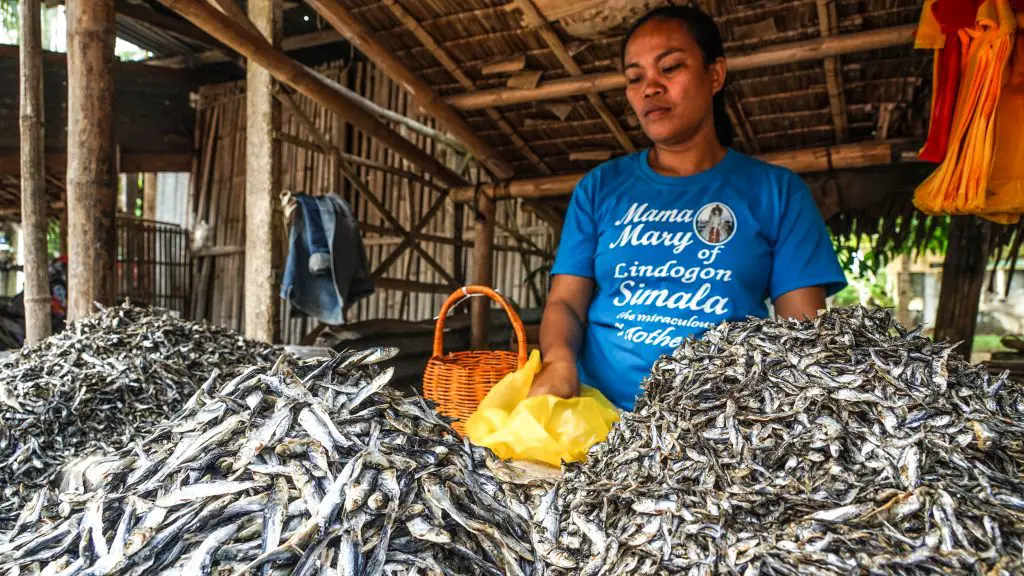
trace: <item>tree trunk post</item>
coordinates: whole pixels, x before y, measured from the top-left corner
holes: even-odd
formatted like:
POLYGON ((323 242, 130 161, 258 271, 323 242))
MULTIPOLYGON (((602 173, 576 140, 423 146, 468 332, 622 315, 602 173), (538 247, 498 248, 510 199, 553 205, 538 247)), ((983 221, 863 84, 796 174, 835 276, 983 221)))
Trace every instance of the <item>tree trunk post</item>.
MULTIPOLYGON (((496 209, 495 202, 485 195, 481 193, 479 200, 474 239, 474 263, 475 269, 474 284, 483 286, 492 287, 493 277, 493 255, 496 209)), ((489 299, 478 297, 471 300, 471 348, 477 350, 488 348, 489 314, 491 303, 489 299)))
POLYGON ((948 234, 948 245, 942 271, 942 278, 934 334, 935 341, 947 340, 960 343, 955 350, 970 359, 986 266, 991 252, 992 225, 973 216, 953 216, 948 234))
POLYGON ((22 249, 24 256, 25 286, 24 291, 25 325, 25 344, 32 345, 52 334, 47 246, 48 216, 48 201, 46 195, 41 30, 41 15, 40 0, 22 0, 20 4, 20 116, 22 249))
POLYGON ((113 305, 115 300, 116 228, 117 181, 115 167, 114 126, 113 122, 115 17, 114 0, 68 0, 67 5, 68 124, 67 149, 67 171, 69 246, 68 319, 72 321, 90 314, 94 303, 113 305))
MULTIPOLYGON (((268 70, 249 60, 247 64, 246 105, 247 109, 246 126, 245 262, 244 329, 246 337, 270 343, 274 338, 277 299, 274 264, 275 240, 274 230, 275 224, 274 212, 280 187, 280 178, 278 144, 274 135, 280 124, 280 106, 274 97, 273 78, 268 70)), ((249 0, 248 9, 250 19, 259 31, 275 46, 280 44, 281 0, 249 0)))

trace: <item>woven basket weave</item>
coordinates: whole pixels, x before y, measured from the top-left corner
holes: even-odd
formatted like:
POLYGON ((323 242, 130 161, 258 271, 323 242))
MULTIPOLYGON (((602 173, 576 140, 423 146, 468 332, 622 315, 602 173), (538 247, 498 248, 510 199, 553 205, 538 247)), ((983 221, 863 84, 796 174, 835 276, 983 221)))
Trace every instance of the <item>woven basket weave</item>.
POLYGON ((464 422, 476 409, 493 386, 505 376, 524 366, 527 360, 527 341, 522 321, 504 298, 488 287, 471 285, 454 292, 442 307, 436 323, 432 355, 427 364, 423 379, 424 396, 435 403, 439 413, 456 419, 452 427, 460 434, 465 434, 464 422), (475 351, 443 353, 443 333, 445 319, 451 307, 474 294, 484 295, 501 304, 510 319, 516 336, 518 347, 517 352, 505 351, 475 351))

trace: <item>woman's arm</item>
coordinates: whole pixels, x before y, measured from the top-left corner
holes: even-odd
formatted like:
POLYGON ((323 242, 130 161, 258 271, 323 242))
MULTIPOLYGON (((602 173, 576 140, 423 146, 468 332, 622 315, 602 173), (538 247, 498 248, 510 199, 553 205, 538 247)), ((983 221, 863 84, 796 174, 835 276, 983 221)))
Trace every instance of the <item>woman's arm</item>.
POLYGON ((825 309, 826 305, 825 289, 821 286, 813 286, 793 290, 785 293, 778 297, 773 303, 776 316, 801 320, 813 318, 817 316, 819 310, 825 309))
POLYGON ((530 392, 531 396, 551 394, 567 398, 577 396, 579 392, 579 379, 576 367, 576 359, 583 337, 587 313, 593 296, 594 280, 587 278, 568 275, 553 276, 552 285, 541 321, 540 339, 543 362, 541 370, 536 377, 530 392))

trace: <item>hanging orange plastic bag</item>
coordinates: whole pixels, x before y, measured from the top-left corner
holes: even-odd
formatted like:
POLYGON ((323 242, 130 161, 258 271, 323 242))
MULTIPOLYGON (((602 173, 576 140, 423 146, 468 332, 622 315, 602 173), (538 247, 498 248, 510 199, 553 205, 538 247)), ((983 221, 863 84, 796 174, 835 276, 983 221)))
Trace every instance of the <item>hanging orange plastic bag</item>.
POLYGON ((1011 223, 1019 221, 1020 215, 1024 210, 1024 129, 1024 46, 1024 12, 1017 15, 1017 36, 1008 83, 1003 88, 996 113, 995 142, 994 158, 986 200, 986 211, 1007 213, 1004 221, 1011 223))
POLYGON ((598 390, 581 385, 580 397, 565 399, 550 395, 527 397, 533 380, 541 365, 539 352, 534 350, 524 368, 508 375, 494 386, 465 425, 466 434, 473 443, 490 449, 502 459, 530 460, 558 466, 563 462, 583 461, 590 447, 606 438, 612 425, 619 419, 617 410, 598 390))
POLYGON ((963 68, 947 152, 942 164, 915 190, 914 203, 917 208, 929 214, 977 214, 994 219, 1001 217, 986 208, 986 193, 993 162, 996 108, 1012 51, 1016 21, 1008 0, 985 0, 978 8, 975 26, 959 31, 963 52, 962 62, 963 68))

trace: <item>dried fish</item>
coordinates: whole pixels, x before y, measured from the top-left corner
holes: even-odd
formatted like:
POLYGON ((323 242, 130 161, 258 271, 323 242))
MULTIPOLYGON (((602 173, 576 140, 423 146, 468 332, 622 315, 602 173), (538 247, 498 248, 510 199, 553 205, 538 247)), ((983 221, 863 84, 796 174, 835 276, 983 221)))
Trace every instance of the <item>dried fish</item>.
POLYGON ((10 527, 24 501, 30 500, 37 489, 49 482, 64 464, 76 456, 94 453, 109 454, 144 436, 152 427, 175 413, 200 386, 217 376, 231 377, 249 365, 270 364, 281 355, 277 348, 244 339, 236 333, 213 326, 183 321, 162 310, 137 308, 126 304, 108 309, 71 325, 68 329, 31 348, 27 348, 0 363, 0 530, 10 527))
POLYGON ((971 365, 952 354, 950 344, 936 343, 896 324, 887 310, 836 309, 813 321, 758 320, 721 325, 655 362, 634 412, 623 415, 605 442, 592 448, 586 463, 564 465, 564 478, 545 495, 534 486, 515 491, 518 499, 537 510, 532 541, 549 574, 769 574, 843 575, 848 574, 1024 574, 1024 386, 971 365))
POLYGON ((246 372, 243 378, 203 386, 181 411, 154 427, 148 437, 103 459, 74 461, 68 469, 82 470, 73 490, 57 493, 58 511, 28 500, 15 529, 0 534, 0 574, 55 573, 62 569, 78 574, 284 574, 448 574, 531 575, 536 573, 528 519, 513 513, 503 503, 509 498, 484 464, 490 453, 464 442, 422 398, 405 396, 387 385, 394 370, 378 366, 397 352, 391 348, 368 350, 322 364, 315 361, 280 361, 267 373, 246 372))

